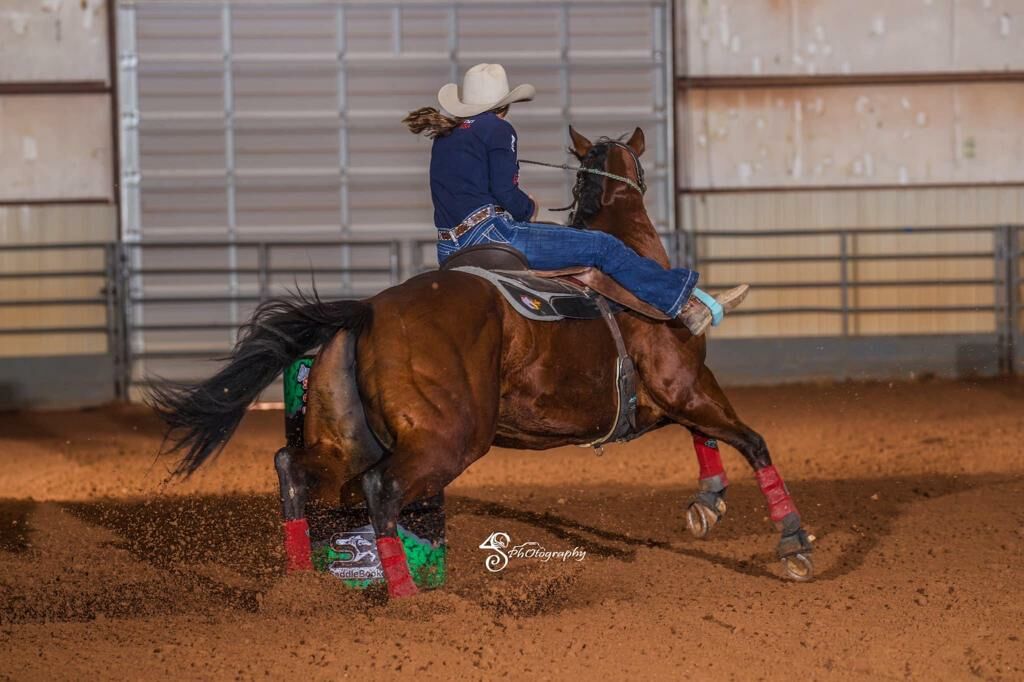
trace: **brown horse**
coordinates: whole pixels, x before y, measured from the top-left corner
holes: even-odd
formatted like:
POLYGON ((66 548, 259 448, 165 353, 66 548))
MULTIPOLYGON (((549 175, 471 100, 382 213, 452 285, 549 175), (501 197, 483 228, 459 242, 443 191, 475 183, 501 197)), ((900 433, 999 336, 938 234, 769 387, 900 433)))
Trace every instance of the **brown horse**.
MULTIPOLYGON (((289 362, 320 345, 310 378, 303 450, 279 452, 278 464, 290 473, 287 489, 297 519, 307 503, 331 505, 362 498, 367 502, 391 596, 415 593, 397 535, 397 519, 403 505, 438 493, 492 446, 537 449, 594 442, 609 431, 617 414, 615 379, 616 348, 603 320, 529 321, 515 312, 489 282, 461 271, 433 271, 414 277, 365 301, 275 300, 260 307, 244 330, 227 366, 201 385, 155 388, 150 400, 168 425, 169 450, 184 452, 176 473, 188 475, 226 444, 249 405, 289 362)), ((725 479, 714 438, 737 448, 754 470, 782 538, 777 550, 792 578, 810 577, 810 539, 772 462, 764 439, 740 420, 705 362, 705 338, 692 336, 679 321, 656 321, 626 310, 615 315, 638 372, 636 434, 674 423, 692 430, 701 465, 701 490, 689 512, 691 531, 702 537, 724 512, 725 479)), ((641 157, 645 136, 638 127, 627 142, 603 139, 594 144, 570 128, 574 155, 582 162, 576 189, 575 225, 612 234, 640 253, 668 267, 668 257, 644 208, 641 157), (632 185, 585 170, 598 169, 633 180, 632 185)))

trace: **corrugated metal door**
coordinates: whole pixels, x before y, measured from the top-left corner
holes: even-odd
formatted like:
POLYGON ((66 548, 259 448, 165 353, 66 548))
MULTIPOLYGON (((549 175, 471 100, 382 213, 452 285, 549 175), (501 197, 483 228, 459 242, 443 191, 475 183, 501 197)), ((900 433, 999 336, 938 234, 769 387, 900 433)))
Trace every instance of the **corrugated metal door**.
MULTIPOLYGON (((564 161, 568 122, 589 136, 619 135, 640 124, 647 133, 648 209, 662 231, 674 228, 670 5, 667 1, 463 2, 346 2, 123 0, 118 9, 122 142, 121 160, 124 240, 142 245, 133 249, 136 269, 169 273, 133 277, 136 356, 158 358, 188 349, 198 355, 230 341, 230 329, 246 313, 247 298, 254 299, 260 284, 250 272, 259 254, 235 248, 149 249, 146 245, 171 240, 423 239, 434 236, 426 175, 430 142, 410 135, 399 121, 409 109, 436 104, 436 90, 476 62, 503 62, 514 83, 531 82, 539 89, 535 102, 514 107, 510 119, 520 132, 522 158, 564 161), (214 294, 225 300, 159 304, 156 299, 214 294), (183 276, 170 271, 184 259, 208 274, 183 276), (209 328, 169 329, 198 319, 209 328), (243 272, 213 272, 240 267, 243 272)), ((393 254, 386 249, 298 249, 281 261, 294 267, 384 264, 393 254)), ((523 183, 547 208, 567 204, 572 174, 524 166, 523 183)), ((389 283, 388 278, 341 274, 333 280, 317 279, 331 293, 364 293, 389 283)), ((294 272, 262 286, 272 294, 296 280, 294 272)))

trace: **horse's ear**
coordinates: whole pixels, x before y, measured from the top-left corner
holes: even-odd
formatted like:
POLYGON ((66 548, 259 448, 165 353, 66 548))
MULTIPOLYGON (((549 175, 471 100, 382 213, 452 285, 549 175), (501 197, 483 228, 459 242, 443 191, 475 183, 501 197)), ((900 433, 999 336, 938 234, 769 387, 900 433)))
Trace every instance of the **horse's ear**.
POLYGON ((591 141, 581 134, 576 131, 571 125, 569 128, 569 132, 572 142, 572 147, 570 151, 580 160, 582 161, 593 145, 591 141))
POLYGON ((645 137, 641 127, 636 127, 632 135, 626 144, 640 157, 645 152, 645 137))

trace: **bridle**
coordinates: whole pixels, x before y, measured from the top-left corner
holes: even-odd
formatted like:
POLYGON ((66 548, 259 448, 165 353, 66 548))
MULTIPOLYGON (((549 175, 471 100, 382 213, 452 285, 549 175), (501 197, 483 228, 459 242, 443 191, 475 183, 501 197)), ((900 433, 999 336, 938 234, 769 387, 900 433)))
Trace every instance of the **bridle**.
POLYGON ((647 189, 643 168, 638 155, 629 145, 617 140, 605 140, 593 145, 592 149, 604 146, 614 146, 619 147, 627 151, 634 162, 637 175, 636 181, 628 177, 615 174, 603 169, 592 168, 581 165, 577 167, 573 167, 567 164, 554 164, 524 159, 520 159, 520 163, 556 168, 577 173, 577 181, 573 191, 573 202, 568 206, 550 210, 557 211, 565 211, 574 208, 578 201, 578 191, 586 174, 592 174, 607 177, 624 183, 644 195, 647 189))

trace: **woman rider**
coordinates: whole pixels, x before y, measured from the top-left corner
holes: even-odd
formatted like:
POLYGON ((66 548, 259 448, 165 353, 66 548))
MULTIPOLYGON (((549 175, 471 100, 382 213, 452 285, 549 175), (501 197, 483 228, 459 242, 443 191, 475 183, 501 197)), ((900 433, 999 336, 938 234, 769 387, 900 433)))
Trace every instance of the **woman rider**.
POLYGON ((537 201, 518 187, 517 134, 505 119, 510 103, 533 100, 535 87, 523 84, 510 91, 505 70, 498 64, 479 64, 469 69, 464 77, 460 99, 457 85, 451 82, 440 89, 437 100, 450 117, 429 106, 412 112, 403 120, 414 134, 426 133, 433 141, 430 175, 435 224, 439 231, 437 249, 440 263, 463 247, 490 242, 508 244, 522 252, 531 268, 548 270, 576 266, 595 266, 637 296, 673 318, 678 317, 695 336, 703 333, 725 311, 737 307, 750 287, 744 284, 714 298, 695 287, 699 274, 684 268, 666 269, 654 261, 641 256, 612 235, 603 232, 532 223, 538 212, 537 201))

